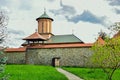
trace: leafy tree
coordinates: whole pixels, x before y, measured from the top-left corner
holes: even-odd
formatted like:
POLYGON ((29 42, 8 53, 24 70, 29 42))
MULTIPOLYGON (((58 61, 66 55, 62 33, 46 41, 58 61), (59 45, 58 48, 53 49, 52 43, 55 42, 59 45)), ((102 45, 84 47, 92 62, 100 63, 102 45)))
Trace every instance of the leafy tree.
POLYGON ((105 39, 105 44, 102 45, 98 42, 96 42, 92 48, 92 49, 94 52, 94 54, 92 56, 92 61, 97 67, 101 67, 103 70, 107 75, 107 80, 112 80, 112 77, 116 69, 117 70, 120 66, 120 37, 116 38, 108 39, 105 39))
POLYGON ((107 34, 101 30, 98 34, 103 40, 107 37, 107 34))
MULTIPOLYGON (((5 11, 4 10, 0 10, 0 44, 4 44, 5 39, 7 34, 6 33, 6 26, 8 23, 8 17, 5 11)), ((0 80, 8 80, 8 75, 4 74, 5 69, 5 65, 7 58, 6 57, 2 57, 1 59, 0 57, 0 80)), ((3 49, 0 49, 0 55, 4 54, 3 53, 3 49)))

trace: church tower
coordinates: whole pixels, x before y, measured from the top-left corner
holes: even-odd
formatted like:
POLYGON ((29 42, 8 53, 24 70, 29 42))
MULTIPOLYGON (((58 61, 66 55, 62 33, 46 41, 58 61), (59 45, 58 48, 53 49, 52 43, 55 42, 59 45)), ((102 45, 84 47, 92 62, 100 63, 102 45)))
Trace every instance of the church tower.
POLYGON ((44 37, 48 39, 53 35, 52 32, 52 21, 54 20, 47 15, 45 9, 44 12, 41 16, 36 19, 38 22, 38 33, 44 37))

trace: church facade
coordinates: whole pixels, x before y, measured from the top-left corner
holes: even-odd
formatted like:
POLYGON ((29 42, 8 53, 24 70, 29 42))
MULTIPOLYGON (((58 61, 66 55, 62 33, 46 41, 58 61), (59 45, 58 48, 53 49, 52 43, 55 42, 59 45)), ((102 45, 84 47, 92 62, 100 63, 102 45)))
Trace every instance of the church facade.
MULTIPOLYGON (((85 43, 74 35, 75 34, 63 35, 54 35, 52 32, 52 21, 55 21, 47 15, 45 11, 44 12, 41 16, 36 19, 38 23, 38 31, 35 32, 29 36, 28 36, 22 39, 26 41, 21 45, 24 47, 14 48, 9 48, 5 49, 5 56, 8 57, 7 63, 12 64, 31 64, 44 65, 61 66, 78 66, 82 67, 89 66, 91 65, 90 58, 90 57, 93 53, 90 48, 91 48, 93 44, 91 43, 85 43)), ((102 42, 102 39, 101 40, 102 42)))

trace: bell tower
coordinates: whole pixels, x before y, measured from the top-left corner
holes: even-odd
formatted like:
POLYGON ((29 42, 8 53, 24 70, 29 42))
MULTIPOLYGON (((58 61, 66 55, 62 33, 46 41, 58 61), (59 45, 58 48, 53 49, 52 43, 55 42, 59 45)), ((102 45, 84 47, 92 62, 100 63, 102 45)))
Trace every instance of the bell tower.
POLYGON ((38 33, 46 38, 48 38, 48 39, 53 35, 52 32, 52 23, 53 19, 49 17, 46 13, 46 10, 44 10, 44 12, 41 16, 36 19, 38 22, 38 33))

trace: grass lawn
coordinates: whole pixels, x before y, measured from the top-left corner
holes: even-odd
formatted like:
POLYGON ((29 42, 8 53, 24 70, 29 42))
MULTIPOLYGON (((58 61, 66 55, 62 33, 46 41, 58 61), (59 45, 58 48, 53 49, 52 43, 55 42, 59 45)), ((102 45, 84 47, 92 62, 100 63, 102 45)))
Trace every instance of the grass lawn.
MULTIPOLYGON (((83 68, 77 68, 67 67, 62 68, 82 78, 85 80, 106 80, 106 74, 104 74, 102 69, 97 69, 83 68)), ((118 70, 117 70, 113 76, 113 80, 120 80, 120 69, 118 70)))
POLYGON ((68 80, 64 75, 58 72, 57 72, 55 68, 50 66, 45 66, 31 65, 7 65, 6 68, 6 73, 9 73, 10 75, 10 80, 68 80))

